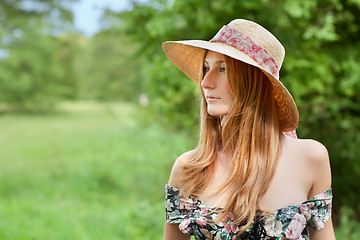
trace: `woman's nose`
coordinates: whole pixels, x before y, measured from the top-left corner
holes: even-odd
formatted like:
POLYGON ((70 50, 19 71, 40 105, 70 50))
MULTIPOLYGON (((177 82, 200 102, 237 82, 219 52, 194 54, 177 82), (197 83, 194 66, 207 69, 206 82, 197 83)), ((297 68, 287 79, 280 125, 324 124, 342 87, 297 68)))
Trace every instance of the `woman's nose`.
POLYGON ((210 88, 214 88, 215 86, 214 76, 212 75, 214 75, 211 70, 205 74, 201 82, 202 89, 203 88, 205 89, 210 88))

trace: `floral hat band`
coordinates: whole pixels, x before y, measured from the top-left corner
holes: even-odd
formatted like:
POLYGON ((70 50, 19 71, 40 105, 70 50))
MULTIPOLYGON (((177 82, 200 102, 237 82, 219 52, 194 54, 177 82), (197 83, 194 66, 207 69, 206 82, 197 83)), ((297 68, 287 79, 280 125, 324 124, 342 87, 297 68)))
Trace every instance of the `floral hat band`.
POLYGON ((259 69, 265 74, 272 84, 274 97, 276 101, 281 131, 291 131, 297 128, 299 117, 297 107, 291 95, 283 84, 279 81, 279 72, 285 56, 285 49, 275 36, 259 24, 245 19, 235 19, 228 24, 222 27, 210 41, 200 40, 166 41, 162 45, 164 52, 169 59, 183 72, 192 80, 199 84, 202 79, 202 72, 203 62, 207 51, 212 51, 220 53, 253 66, 259 69))
POLYGON ((219 31, 209 42, 220 42, 231 46, 241 51, 250 57, 267 71, 273 75, 277 78, 279 78, 279 68, 276 64, 274 59, 267 53, 268 52, 255 42, 248 36, 237 29, 231 27, 225 24, 219 31))

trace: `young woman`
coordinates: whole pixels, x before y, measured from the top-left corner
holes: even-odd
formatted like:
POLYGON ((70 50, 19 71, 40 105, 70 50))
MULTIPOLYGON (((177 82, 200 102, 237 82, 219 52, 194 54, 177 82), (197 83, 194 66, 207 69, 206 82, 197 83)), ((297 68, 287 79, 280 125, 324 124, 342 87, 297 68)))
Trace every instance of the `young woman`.
POLYGON ((184 153, 175 161, 166 190, 166 221, 164 229, 164 239, 190 239, 191 234, 197 239, 300 239, 327 240, 335 239, 331 219, 331 206, 332 200, 330 164, 326 148, 320 143, 313 140, 301 140, 296 138, 295 131, 298 124, 298 111, 293 99, 287 90, 279 80, 279 71, 283 61, 285 51, 280 42, 268 31, 254 22, 238 19, 221 28, 212 40, 208 41, 195 40, 168 42, 163 43, 163 50, 170 60, 182 71, 199 85, 202 95, 201 118, 201 130, 199 144, 194 150, 184 153))

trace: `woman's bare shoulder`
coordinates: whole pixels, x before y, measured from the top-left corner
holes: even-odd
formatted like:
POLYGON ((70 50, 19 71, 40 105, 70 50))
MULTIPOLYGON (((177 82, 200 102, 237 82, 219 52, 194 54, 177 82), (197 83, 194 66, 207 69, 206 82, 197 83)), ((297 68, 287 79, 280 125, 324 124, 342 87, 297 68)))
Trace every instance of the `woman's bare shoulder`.
POLYGON ((327 162, 328 160, 328 152, 325 146, 321 143, 315 140, 311 139, 301 139, 285 136, 286 140, 286 144, 289 144, 292 149, 298 154, 304 158, 311 163, 323 162, 327 162))
POLYGON ((184 167, 188 162, 189 160, 193 155, 195 151, 196 150, 192 150, 187 152, 186 152, 179 156, 174 163, 172 168, 168 184, 169 185, 173 187, 180 188, 179 183, 179 179, 183 178, 182 177, 184 167))
POLYGON ((312 182, 312 187, 309 193, 309 196, 313 196, 330 188, 331 186, 331 173, 329 157, 327 149, 323 144, 315 140, 311 139, 288 139, 287 141, 297 153, 297 156, 303 160, 307 167, 306 168, 310 174, 306 176, 311 176, 312 182))
POLYGON ((292 138, 291 141, 294 146, 306 160, 309 164, 323 164, 327 162, 329 162, 329 155, 327 150, 325 146, 321 143, 315 140, 311 139, 296 139, 292 138))

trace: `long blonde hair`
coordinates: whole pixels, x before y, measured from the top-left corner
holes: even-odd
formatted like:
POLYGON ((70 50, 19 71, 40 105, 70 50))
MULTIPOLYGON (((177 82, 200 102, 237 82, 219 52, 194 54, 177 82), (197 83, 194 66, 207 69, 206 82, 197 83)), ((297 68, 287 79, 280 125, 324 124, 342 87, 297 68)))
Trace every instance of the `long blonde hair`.
POLYGON ((226 201, 219 221, 230 212, 235 216, 235 223, 240 224, 246 223, 241 227, 240 232, 244 231, 256 217, 256 211, 261 210, 259 206, 259 200, 268 188, 277 164, 277 158, 281 144, 280 139, 280 129, 274 96, 271 84, 265 75, 257 68, 229 57, 225 56, 225 61, 229 87, 235 100, 225 119, 222 123, 220 118, 209 115, 207 111, 207 104, 203 95, 201 106, 201 121, 200 140, 192 155, 183 167, 183 172, 181 181, 182 195, 187 196, 192 195, 196 197, 203 191, 212 178, 212 170, 219 151, 224 151, 231 167, 228 179, 220 191, 224 192, 228 190, 232 193, 226 201))

